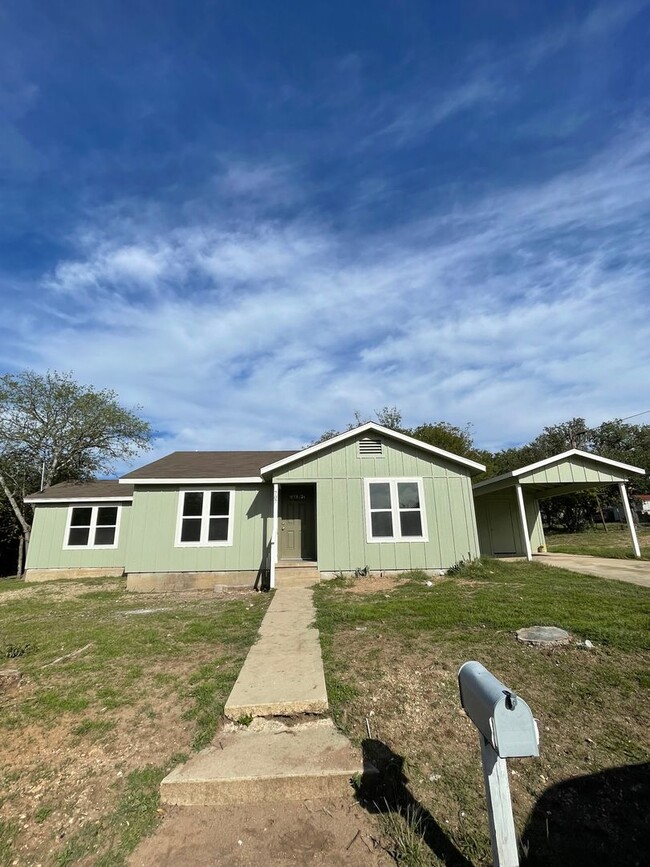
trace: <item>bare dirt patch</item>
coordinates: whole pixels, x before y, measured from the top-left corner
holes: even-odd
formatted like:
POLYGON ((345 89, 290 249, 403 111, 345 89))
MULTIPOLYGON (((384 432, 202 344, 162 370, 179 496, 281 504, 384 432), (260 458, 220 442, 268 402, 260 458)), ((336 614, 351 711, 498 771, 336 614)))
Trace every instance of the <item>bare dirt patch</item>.
POLYGON ((376 826, 362 807, 352 800, 323 803, 319 801, 296 802, 218 808, 198 807, 174 807, 166 809, 163 821, 156 835, 143 841, 128 861, 129 867, 178 867, 185 864, 194 867, 257 867, 263 863, 281 867, 306 864, 381 867, 394 863, 381 847, 376 826))
POLYGON ((391 591, 405 583, 406 579, 396 576, 373 574, 367 576, 353 579, 343 588, 345 592, 356 594, 368 594, 386 591, 391 591))

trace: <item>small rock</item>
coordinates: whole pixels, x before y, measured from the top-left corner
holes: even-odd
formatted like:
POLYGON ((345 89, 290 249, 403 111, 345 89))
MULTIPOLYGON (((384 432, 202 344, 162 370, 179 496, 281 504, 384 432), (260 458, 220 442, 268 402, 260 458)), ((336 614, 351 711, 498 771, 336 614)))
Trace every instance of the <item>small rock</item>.
POLYGON ((436 782, 440 780, 442 775, 438 774, 431 774, 428 779, 432 782, 436 782))
POLYGON ((433 582, 429 580, 426 581, 426 586, 430 586, 429 587, 433 586, 433 582))
POLYGON ((592 649, 594 648, 594 644, 588 639, 587 638, 584 642, 584 645, 586 649, 592 649))

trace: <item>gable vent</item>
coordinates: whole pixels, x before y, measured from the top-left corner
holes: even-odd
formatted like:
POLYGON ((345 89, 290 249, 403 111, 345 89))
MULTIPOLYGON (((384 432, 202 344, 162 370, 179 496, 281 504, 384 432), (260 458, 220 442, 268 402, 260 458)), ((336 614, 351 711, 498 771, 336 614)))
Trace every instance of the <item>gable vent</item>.
POLYGON ((383 457, 383 446, 381 440, 365 438, 358 441, 358 457, 383 457))

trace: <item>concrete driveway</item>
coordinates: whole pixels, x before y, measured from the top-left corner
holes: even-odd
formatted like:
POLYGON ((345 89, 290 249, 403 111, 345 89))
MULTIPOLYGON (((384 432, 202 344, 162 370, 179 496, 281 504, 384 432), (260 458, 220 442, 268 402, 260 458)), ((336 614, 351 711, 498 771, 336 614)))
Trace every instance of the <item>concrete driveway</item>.
POLYGON ((618 559, 559 553, 534 554, 535 561, 548 565, 563 568, 583 574, 618 580, 650 588, 650 561, 618 559))

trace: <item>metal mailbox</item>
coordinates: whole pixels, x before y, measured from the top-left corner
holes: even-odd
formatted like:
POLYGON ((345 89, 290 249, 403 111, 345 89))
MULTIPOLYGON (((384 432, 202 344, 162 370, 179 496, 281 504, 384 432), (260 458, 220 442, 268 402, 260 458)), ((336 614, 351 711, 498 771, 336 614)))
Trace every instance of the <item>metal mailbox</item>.
POLYGON ((539 736, 536 722, 527 703, 501 682, 479 662, 469 661, 461 666, 458 675, 461 703, 466 713, 500 758, 539 756, 539 736))

